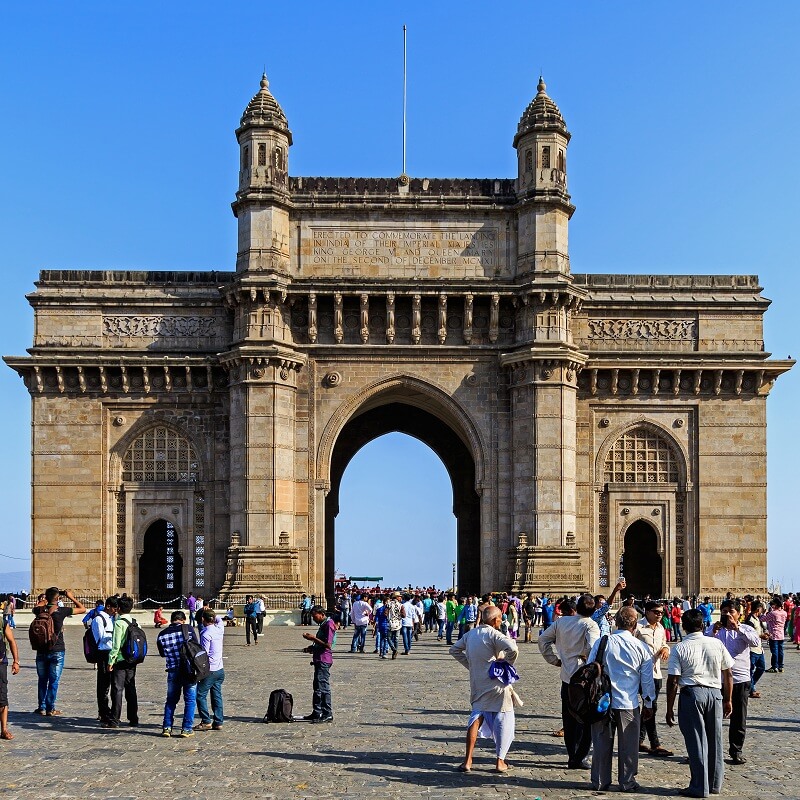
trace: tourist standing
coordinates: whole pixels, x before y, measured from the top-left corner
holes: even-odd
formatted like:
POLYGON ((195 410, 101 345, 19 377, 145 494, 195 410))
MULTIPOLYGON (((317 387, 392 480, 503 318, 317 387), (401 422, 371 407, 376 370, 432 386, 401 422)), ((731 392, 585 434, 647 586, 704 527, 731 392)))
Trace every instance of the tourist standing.
POLYGON ((186 601, 187 605, 187 609, 189 613, 189 624, 193 626, 195 621, 195 617, 197 608, 197 600, 191 591, 189 593, 186 601))
POLYGON ((677 792, 682 796, 703 798, 721 792, 724 774, 722 739, 722 719, 731 715, 731 696, 733 683, 731 671, 734 661, 720 640, 703 634, 704 614, 698 609, 691 609, 683 613, 682 624, 685 635, 683 641, 672 647, 668 664, 666 725, 673 726, 675 722, 674 702, 680 688, 678 708, 678 723, 685 742, 690 768, 690 785, 677 792))
POLYGON ((528 592, 522 606, 522 612, 524 628, 524 642, 532 642, 532 635, 531 633, 532 627, 535 623, 536 613, 536 604, 532 592, 528 592))
POLYGON ((709 597, 705 596, 702 603, 697 606, 697 609, 700 610, 703 616, 703 621, 704 627, 708 628, 712 623, 712 615, 715 608, 709 597))
MULTIPOLYGON (((635 637, 638 615, 632 608, 621 608, 615 618, 617 630, 608 637, 603 659, 603 668, 611 684, 611 709, 609 717, 591 725, 592 746, 591 782, 594 790, 605 791, 610 787, 612 776, 612 759, 615 734, 618 734, 618 779, 620 791, 627 793, 637 792, 640 788, 637 782, 641 719, 649 720, 654 714, 655 689, 653 675, 653 656, 647 645, 635 637), (640 691, 644 709, 640 712, 640 691)), ((594 645, 588 657, 589 662, 596 659, 601 638, 594 645)))
POLYGON ((756 688, 758 682, 766 670, 763 642, 769 640, 766 624, 762 621, 763 607, 762 601, 754 600, 751 604, 749 612, 745 619, 745 624, 750 625, 755 630, 759 637, 759 645, 750 647, 750 663, 751 675, 749 697, 759 699, 761 695, 756 688))
POLYGON ((122 650, 131 626, 134 622, 131 612, 133 608, 133 598, 124 595, 117 600, 117 613, 114 619, 111 647, 108 658, 108 669, 111 674, 111 702, 110 717, 101 725, 106 728, 118 728, 121 718, 123 695, 126 703, 127 718, 130 726, 135 727, 139 725, 138 712, 138 695, 135 681, 137 665, 126 660, 122 650))
POLYGON ((509 767, 505 760, 515 733, 515 718, 514 707, 521 704, 510 682, 489 676, 488 666, 501 661, 512 666, 519 652, 516 643, 499 632, 502 613, 497 607, 489 606, 482 611, 481 625, 465 634, 449 651, 452 656, 469 670, 471 713, 467 726, 465 759, 459 767, 460 771, 467 772, 471 771, 474 750, 478 736, 494 739, 496 755, 495 771, 501 773, 507 771, 509 767))
POLYGON ((63 632, 64 621, 68 616, 85 614, 87 610, 70 590, 60 590, 56 587, 50 587, 45 591, 43 600, 34 608, 34 619, 29 630, 32 645, 36 652, 36 665, 38 680, 38 703, 34 713, 50 716, 61 716, 61 712, 55 708, 60 679, 65 664, 65 646, 63 632), (34 640, 34 630, 39 631, 48 626, 36 622, 45 623, 48 614, 52 621, 53 638, 47 641, 42 634, 34 640), (74 607, 59 606, 59 597, 66 597, 72 602, 74 607))
POLYGON ((384 603, 379 603, 376 599, 373 615, 373 621, 375 626, 376 650, 379 654, 380 658, 385 659, 387 651, 391 646, 393 654, 392 658, 396 658, 397 648, 396 632, 392 642, 390 635, 389 600, 388 595, 384 603))
POLYGON ((368 627, 372 611, 370 604, 359 594, 353 604, 352 611, 352 619, 355 630, 351 644, 351 653, 364 653, 367 627, 368 627))
POLYGON ((301 625, 310 625, 311 621, 310 610, 312 606, 312 599, 305 594, 302 594, 301 598, 301 602, 299 607, 301 612, 301 625))
POLYGON ((263 595, 260 595, 255 599, 257 615, 257 631, 258 635, 263 635, 264 620, 266 615, 266 604, 263 595))
POLYGON ((258 607, 252 595, 247 595, 244 610, 246 633, 246 646, 250 646, 251 633, 253 637, 254 645, 258 646, 258 607))
POLYGON ((330 671, 333 661, 332 652, 333 642, 336 631, 335 623, 328 615, 322 606, 317 605, 312 607, 311 614, 313 622, 319 626, 317 634, 304 633, 303 637, 312 643, 304 650, 312 655, 312 664, 314 668, 312 705, 312 713, 304 718, 314 723, 328 723, 333 721, 332 696, 330 684, 330 671))
POLYGON ((645 718, 643 714, 639 737, 639 752, 646 752, 659 757, 666 757, 673 756, 673 752, 661 746, 660 740, 657 729, 657 700, 662 688, 662 676, 661 663, 669 658, 670 651, 666 641, 665 631, 659 620, 665 609, 661 603, 650 601, 645 606, 645 616, 635 630, 635 636, 645 644, 651 656, 654 687, 654 692, 652 704, 653 713, 645 718), (644 744, 646 736, 649 740, 650 748, 644 744))
POLYGON ((200 723, 194 727, 194 731, 222 730, 224 722, 222 687, 225 677, 223 666, 223 648, 224 626, 222 619, 217 617, 212 609, 204 609, 201 614, 200 643, 207 652, 209 660, 209 674, 197 682, 196 701, 197 711, 200 717, 200 723), (211 710, 214 714, 209 713, 208 702, 209 692, 211 700, 211 710))
POLYGON ((446 626, 446 643, 451 646, 453 642, 452 639, 454 627, 457 619, 457 605, 454 593, 448 593, 446 596, 446 615, 447 619, 446 626))
POLYGON ((159 632, 157 639, 157 649, 166 662, 167 690, 161 736, 171 738, 176 707, 183 693, 184 703, 183 722, 180 737, 185 738, 194 736, 193 724, 196 707, 197 683, 190 680, 182 666, 182 649, 184 642, 188 639, 199 641, 194 629, 186 624, 186 616, 182 610, 172 612, 170 625, 159 632))
POLYGON ((417 611, 409 595, 404 595, 403 599, 401 619, 401 632, 403 643, 403 654, 407 656, 410 652, 417 616, 417 611))
POLYGON ((783 672, 784 664, 784 650, 785 628, 787 616, 778 597, 770 601, 770 610, 763 618, 767 626, 769 638, 769 644, 771 656, 770 673, 783 672))
POLYGON ((114 626, 114 617, 117 612, 117 597, 108 597, 104 604, 103 610, 95 614, 90 626, 94 638, 97 645, 98 657, 96 664, 96 694, 99 718, 103 724, 112 720, 111 705, 111 690, 113 673, 108 669, 114 626))
POLYGON ((603 594, 594 595, 595 607, 592 618, 598 626, 600 631, 600 635, 610 635, 611 629, 608 619, 608 615, 619 591, 627 586, 624 577, 615 586, 611 594, 607 599, 603 594))
POLYGON ((589 595, 582 595, 577 602, 565 598, 561 603, 561 616, 539 635, 538 647, 547 662, 560 668, 562 711, 564 740, 568 753, 568 769, 585 769, 589 767, 585 760, 591 745, 591 726, 579 722, 568 711, 568 688, 570 679, 576 670, 584 664, 591 649, 600 636, 599 628, 591 618, 594 608, 594 599, 589 595))
POLYGON ((10 651, 12 659, 11 670, 13 675, 18 675, 20 667, 19 656, 16 642, 13 633, 13 629, 5 615, 0 624, 0 739, 11 741, 14 737, 8 727, 8 710, 9 706, 8 693, 8 652, 10 651))
POLYGON ((442 641, 444 637, 447 623, 447 610, 446 603, 443 596, 441 594, 435 605, 438 629, 437 632, 437 640, 442 641))

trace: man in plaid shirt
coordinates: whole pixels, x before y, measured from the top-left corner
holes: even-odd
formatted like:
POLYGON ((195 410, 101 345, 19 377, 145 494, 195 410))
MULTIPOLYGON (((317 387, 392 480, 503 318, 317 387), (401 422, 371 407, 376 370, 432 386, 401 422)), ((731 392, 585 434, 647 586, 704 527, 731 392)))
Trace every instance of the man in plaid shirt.
POLYGON ((186 616, 183 611, 177 610, 171 614, 171 624, 160 632, 157 638, 157 646, 160 654, 166 661, 167 683, 167 693, 164 711, 162 737, 171 737, 175 710, 182 692, 185 702, 183 721, 180 738, 194 737, 193 724, 195 713, 197 684, 189 681, 181 667, 181 649, 185 640, 184 630, 188 639, 198 640, 193 628, 186 627, 186 616))

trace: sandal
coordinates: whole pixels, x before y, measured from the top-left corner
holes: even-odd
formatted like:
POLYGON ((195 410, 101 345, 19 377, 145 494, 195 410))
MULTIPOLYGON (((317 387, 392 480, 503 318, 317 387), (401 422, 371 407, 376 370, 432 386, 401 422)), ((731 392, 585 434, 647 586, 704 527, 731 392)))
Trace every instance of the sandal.
POLYGON ((471 767, 468 767, 463 763, 457 767, 457 771, 467 773, 471 772, 471 767))
POLYGON ((46 716, 52 717, 55 716, 62 716, 62 712, 58 710, 54 709, 46 712, 46 716))
POLYGON ((559 738, 563 738, 564 736, 564 729, 562 728, 553 732, 552 731, 551 736, 559 738))
POLYGON ((0 734, 0 739, 9 741, 13 739, 14 737, 11 733, 11 732, 7 730, 3 730, 0 734))
POLYGON ((674 755, 674 752, 667 749, 663 747, 659 746, 651 749, 650 751, 651 755, 663 757, 669 757, 674 755))

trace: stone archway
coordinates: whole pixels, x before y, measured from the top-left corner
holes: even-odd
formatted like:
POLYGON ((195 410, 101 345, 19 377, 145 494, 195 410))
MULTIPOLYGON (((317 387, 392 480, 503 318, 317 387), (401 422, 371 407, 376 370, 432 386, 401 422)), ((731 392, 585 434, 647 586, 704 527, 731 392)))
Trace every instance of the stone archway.
POLYGON ((140 600, 150 599, 159 603, 163 603, 181 595, 182 589, 183 558, 180 552, 179 535, 173 524, 166 519, 158 519, 149 525, 144 535, 142 554, 139 559, 138 586, 140 600))
POLYGON ((413 436, 429 446, 440 458, 448 472, 453 486, 453 512, 457 520, 457 558, 459 592, 476 593, 480 591, 480 498, 475 488, 475 461, 469 449, 455 431, 429 411, 403 402, 390 402, 373 408, 350 419, 343 427, 334 446, 331 459, 331 487, 325 502, 325 587, 327 597, 333 597, 335 524, 339 509, 339 495, 342 477, 353 456, 367 443, 387 433, 398 432, 413 436))
POLYGON ((647 595, 652 599, 660 599, 663 594, 663 565, 658 545, 658 533, 647 521, 641 519, 633 522, 625 532, 622 560, 622 569, 626 582, 626 592, 640 599, 647 595))

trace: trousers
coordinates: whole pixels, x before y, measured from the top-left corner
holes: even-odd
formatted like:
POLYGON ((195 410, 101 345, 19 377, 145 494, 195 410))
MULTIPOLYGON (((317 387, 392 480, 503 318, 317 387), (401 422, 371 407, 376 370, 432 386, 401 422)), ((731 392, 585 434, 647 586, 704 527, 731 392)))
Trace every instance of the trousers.
POLYGON ((678 723, 685 742, 690 768, 690 778, 689 791, 705 798, 712 790, 718 793, 721 789, 724 776, 724 767, 722 743, 722 695, 719 689, 700 686, 689 686, 681 688, 678 703, 678 723))
POLYGON ((313 707, 313 714, 318 717, 325 717, 332 716, 333 712, 332 707, 332 697, 330 683, 330 671, 331 665, 318 663, 314 662, 313 695, 312 701, 313 707))
POLYGON ((562 682, 561 692, 562 708, 562 723, 564 731, 564 740, 568 753, 569 764, 577 764, 585 759, 591 746, 592 737, 591 726, 579 722, 569 713, 567 700, 569 683, 562 682))
POLYGON ((750 686, 750 680, 733 684, 732 701, 732 713, 729 728, 729 752, 731 756, 741 755, 744 745, 746 731, 750 686))
POLYGON ((135 680, 136 676, 136 665, 126 666, 119 661, 111 674, 112 678, 111 695, 111 707, 110 716, 113 721, 119 722, 121 716, 123 696, 127 707, 127 719, 132 724, 138 724, 138 698, 135 680))
POLYGON ((593 749, 591 772, 591 783, 596 790, 604 790, 610 786, 612 779, 612 762, 615 733, 618 739, 618 780, 620 789, 624 791, 636 786, 636 776, 638 772, 638 764, 640 729, 640 708, 632 709, 612 709, 609 719, 591 725, 591 737, 593 749))
POLYGON ((639 739, 643 743, 647 735, 651 748, 656 748, 660 746, 660 741, 657 729, 657 724, 656 720, 657 714, 657 699, 660 693, 662 686, 662 679, 654 679, 655 691, 655 697, 653 700, 652 707, 654 712, 652 717, 641 723, 639 739))

